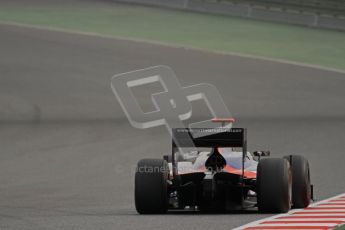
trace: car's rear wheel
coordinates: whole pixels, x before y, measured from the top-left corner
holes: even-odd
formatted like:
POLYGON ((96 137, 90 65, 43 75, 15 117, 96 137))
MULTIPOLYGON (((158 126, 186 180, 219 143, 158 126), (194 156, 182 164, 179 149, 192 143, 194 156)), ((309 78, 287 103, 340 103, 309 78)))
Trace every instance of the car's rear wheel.
POLYGON ((260 212, 267 213, 284 213, 289 211, 291 207, 291 199, 292 177, 289 161, 281 158, 266 158, 259 161, 257 172, 257 188, 258 208, 260 212))
POLYGON ((135 204, 137 212, 141 214, 161 214, 166 212, 168 207, 167 188, 168 184, 167 183, 169 171, 168 165, 166 161, 161 159, 143 159, 138 162, 137 169, 135 176, 135 204))
POLYGON ((290 163, 292 171, 292 200, 293 208, 305 208, 309 206, 311 199, 311 191, 310 172, 308 160, 302 156, 298 155, 290 155, 283 158, 287 159, 290 163))

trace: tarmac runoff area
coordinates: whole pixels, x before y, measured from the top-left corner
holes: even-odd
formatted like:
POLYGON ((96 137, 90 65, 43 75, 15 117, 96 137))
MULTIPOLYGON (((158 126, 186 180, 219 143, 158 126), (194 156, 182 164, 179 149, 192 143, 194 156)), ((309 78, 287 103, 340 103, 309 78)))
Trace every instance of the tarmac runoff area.
MULTIPOLYGON (((215 215, 202 215, 194 213, 170 213, 166 215, 138 215, 135 210, 133 197, 134 167, 139 159, 147 157, 159 157, 170 152, 170 139, 164 127, 142 130, 132 128, 110 89, 110 78, 116 74, 157 65, 167 65, 174 69, 183 87, 200 83, 209 83, 216 86, 233 115, 237 119, 236 126, 248 128, 248 140, 249 150, 271 150, 271 154, 278 157, 292 153, 305 155, 310 161, 312 182, 315 187, 315 197, 320 200, 345 192, 344 172, 345 108, 345 74, 318 69, 230 55, 222 55, 146 43, 65 33, 0 24, 0 218, 0 229, 84 229, 201 229, 231 229, 269 216, 252 211, 215 215)), ((150 95, 161 90, 160 86, 154 85, 148 89, 139 87, 135 93, 144 107, 148 109, 152 108, 150 95)), ((204 105, 196 103, 193 107, 194 119, 203 119, 205 112, 204 105)))

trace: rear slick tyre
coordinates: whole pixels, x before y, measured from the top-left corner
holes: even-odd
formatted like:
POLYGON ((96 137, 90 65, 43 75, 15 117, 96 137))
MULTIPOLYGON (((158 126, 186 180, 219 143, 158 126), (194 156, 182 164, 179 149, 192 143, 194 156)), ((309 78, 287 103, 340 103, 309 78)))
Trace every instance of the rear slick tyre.
POLYGON ((284 159, 280 158, 265 158, 259 161, 257 172, 257 190, 258 206, 259 212, 264 213, 284 213, 288 212, 291 208, 291 200, 292 180, 292 176, 289 162, 284 159))
POLYGON ((292 173, 292 202, 293 208, 304 208, 308 207, 311 201, 311 191, 310 172, 308 160, 302 156, 298 155, 291 155, 283 157, 286 159, 290 162, 292 173))
POLYGON ((135 174, 135 206, 138 213, 143 214, 162 214, 167 212, 168 203, 167 192, 167 183, 169 171, 168 165, 166 161, 161 159, 144 159, 139 161, 137 166, 137 170, 135 174))

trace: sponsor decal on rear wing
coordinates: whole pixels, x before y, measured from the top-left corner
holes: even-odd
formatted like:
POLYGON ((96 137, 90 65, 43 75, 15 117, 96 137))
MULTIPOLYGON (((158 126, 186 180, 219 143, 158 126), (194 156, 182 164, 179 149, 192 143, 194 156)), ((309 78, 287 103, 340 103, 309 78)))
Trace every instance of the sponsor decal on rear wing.
POLYGON ((245 147, 246 143, 246 129, 242 128, 176 128, 172 130, 174 138, 178 143, 175 143, 175 146, 184 147, 192 147, 190 140, 191 140, 195 147, 245 147))

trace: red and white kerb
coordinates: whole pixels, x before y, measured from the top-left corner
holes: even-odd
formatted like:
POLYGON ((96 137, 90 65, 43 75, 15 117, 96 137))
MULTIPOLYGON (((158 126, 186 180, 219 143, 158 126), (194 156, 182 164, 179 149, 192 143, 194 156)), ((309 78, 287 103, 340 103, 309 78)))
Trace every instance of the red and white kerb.
POLYGON ((267 218, 256 221, 234 229, 235 230, 270 230, 274 229, 287 230, 302 230, 306 229, 311 230, 326 230, 333 229, 339 225, 345 224, 345 193, 322 201, 320 201, 312 204, 308 207, 304 209, 299 209, 293 210, 285 214, 277 215, 267 218))

